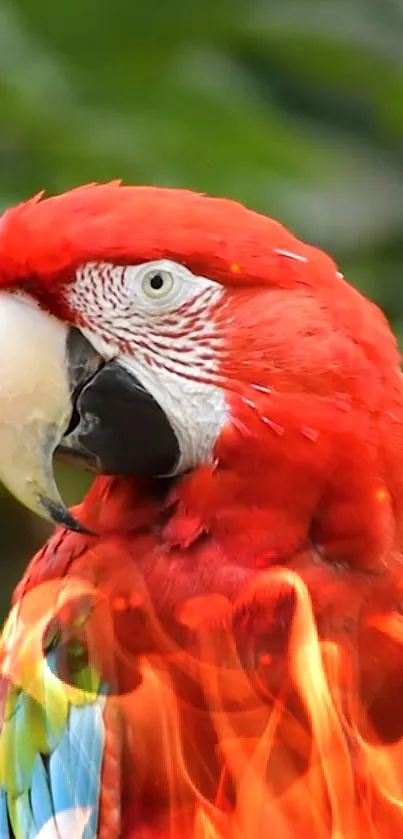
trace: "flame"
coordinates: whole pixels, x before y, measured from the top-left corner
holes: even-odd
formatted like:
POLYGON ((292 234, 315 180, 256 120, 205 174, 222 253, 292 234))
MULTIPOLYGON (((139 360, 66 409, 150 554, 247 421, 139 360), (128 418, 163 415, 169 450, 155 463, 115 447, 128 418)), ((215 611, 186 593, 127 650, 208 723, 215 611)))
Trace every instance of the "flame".
MULTIPOLYGON (((97 666, 112 687, 107 702, 105 773, 122 759, 131 772, 123 773, 124 835, 131 839, 289 839, 395 839, 403 829, 403 737, 388 740, 377 731, 360 685, 360 670, 355 649, 345 636, 321 637, 309 588, 299 574, 286 569, 274 568, 260 573, 235 605, 218 595, 196 598, 177 611, 176 632, 169 631, 154 611, 143 585, 128 602, 73 579, 57 592, 60 582, 47 583, 39 606, 30 599, 11 614, 2 639, 2 673, 26 689, 27 677, 35 698, 39 701, 38 646, 59 602, 61 614, 80 631, 85 624, 88 644, 97 666), (286 604, 285 616, 271 633, 249 619, 252 610, 274 614, 279 603, 286 604), (141 627, 149 633, 149 652, 133 652, 134 626, 130 622, 141 610, 141 627), (125 689, 119 688, 121 672, 134 671, 137 679, 125 689), (68 602, 86 603, 81 617, 78 609, 65 611, 68 602), (103 642, 99 643, 99 622, 103 629, 103 642), (106 620, 105 603, 109 604, 110 616, 106 620), (35 630, 27 632, 35 616, 35 630), (20 655, 14 655, 19 642, 20 655)), ((403 616, 379 613, 366 621, 367 628, 397 649, 403 644, 403 616)), ((68 701, 78 701, 74 686, 65 685, 68 701)), ((92 700, 87 692, 83 701, 92 700)))

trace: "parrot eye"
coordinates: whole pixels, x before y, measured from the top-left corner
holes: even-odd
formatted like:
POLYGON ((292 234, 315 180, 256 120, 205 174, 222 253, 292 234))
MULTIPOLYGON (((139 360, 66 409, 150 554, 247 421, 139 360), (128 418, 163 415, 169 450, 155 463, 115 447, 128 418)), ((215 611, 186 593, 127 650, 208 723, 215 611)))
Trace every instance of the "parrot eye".
POLYGON ((163 299, 171 292, 174 284, 174 279, 171 273, 166 270, 154 270, 147 273, 142 280, 142 290, 147 297, 154 299, 163 299))

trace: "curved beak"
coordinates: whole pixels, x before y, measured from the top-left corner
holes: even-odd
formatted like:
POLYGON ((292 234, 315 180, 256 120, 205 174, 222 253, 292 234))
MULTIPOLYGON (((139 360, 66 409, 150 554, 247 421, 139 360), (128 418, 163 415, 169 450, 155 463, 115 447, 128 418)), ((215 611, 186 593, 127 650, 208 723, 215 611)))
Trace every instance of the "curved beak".
POLYGON ((0 480, 24 505, 39 515, 77 530, 83 529, 66 508, 60 496, 53 477, 53 454, 68 427, 72 414, 72 393, 78 376, 89 376, 104 363, 84 338, 86 363, 84 364, 83 353, 69 365, 68 356, 69 329, 62 323, 40 310, 27 298, 1 292, 0 300, 0 480))
POLYGON ((118 359, 106 362, 79 330, 66 325, 39 309, 29 298, 0 292, 0 481, 27 507, 39 515, 74 530, 85 532, 85 528, 70 514, 61 498, 53 476, 53 458, 55 453, 103 474, 133 474, 162 475, 173 471, 179 458, 178 441, 162 409, 136 378, 121 365, 118 359))

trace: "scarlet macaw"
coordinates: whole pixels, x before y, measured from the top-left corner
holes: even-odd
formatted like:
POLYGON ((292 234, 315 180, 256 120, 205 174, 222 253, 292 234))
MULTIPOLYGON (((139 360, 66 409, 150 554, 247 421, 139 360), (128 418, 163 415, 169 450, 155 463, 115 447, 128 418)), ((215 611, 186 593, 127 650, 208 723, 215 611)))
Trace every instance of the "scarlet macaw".
POLYGON ((185 191, 114 184, 83 187, 49 199, 36 198, 7 211, 0 220, 0 478, 25 505, 59 525, 48 544, 34 557, 17 589, 1 641, 0 839, 209 839, 256 839, 396 837, 403 826, 402 610, 403 388, 397 344, 382 313, 346 282, 329 256, 299 241, 281 225, 234 202, 185 191), (82 505, 66 510, 53 479, 52 459, 55 452, 99 473, 82 505))

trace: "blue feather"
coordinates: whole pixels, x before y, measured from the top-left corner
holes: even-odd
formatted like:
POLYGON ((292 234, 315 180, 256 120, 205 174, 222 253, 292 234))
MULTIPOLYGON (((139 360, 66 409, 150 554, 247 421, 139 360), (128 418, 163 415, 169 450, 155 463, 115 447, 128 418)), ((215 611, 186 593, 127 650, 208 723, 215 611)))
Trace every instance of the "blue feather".
POLYGON ((0 790, 0 839, 10 839, 10 833, 8 824, 7 805, 7 795, 4 788, 0 790))
POLYGON ((79 750, 79 756, 75 774, 75 781, 76 791, 75 802, 77 806, 91 808, 91 816, 84 832, 83 839, 90 839, 96 830, 98 818, 98 804, 100 792, 102 761, 104 746, 104 728, 102 708, 98 702, 82 707, 75 707, 71 709, 69 725, 71 741, 77 743, 79 750))
POLYGON ((51 793, 55 814, 77 807, 91 808, 91 816, 85 829, 83 839, 89 839, 95 834, 98 820, 98 804, 100 792, 102 760, 104 745, 104 728, 102 710, 98 703, 79 707, 71 707, 68 726, 58 745, 49 760, 49 773, 51 793))
POLYGON ((54 814, 47 775, 41 755, 37 755, 35 760, 32 779, 31 796, 31 804, 35 823, 38 833, 54 814))
POLYGON ((49 759, 49 775, 52 799, 55 813, 74 808, 75 803, 74 798, 74 775, 78 761, 78 751, 71 745, 69 728, 66 729, 56 748, 49 759))

